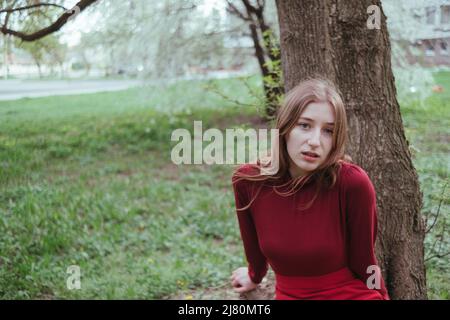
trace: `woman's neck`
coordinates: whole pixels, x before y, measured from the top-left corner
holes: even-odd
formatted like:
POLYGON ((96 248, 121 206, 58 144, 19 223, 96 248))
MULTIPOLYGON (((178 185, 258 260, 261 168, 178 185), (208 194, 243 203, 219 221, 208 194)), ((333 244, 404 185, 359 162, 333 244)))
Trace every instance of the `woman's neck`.
POLYGON ((291 178, 298 178, 305 175, 306 173, 306 172, 297 166, 293 163, 291 162, 290 166, 288 171, 289 171, 291 178))

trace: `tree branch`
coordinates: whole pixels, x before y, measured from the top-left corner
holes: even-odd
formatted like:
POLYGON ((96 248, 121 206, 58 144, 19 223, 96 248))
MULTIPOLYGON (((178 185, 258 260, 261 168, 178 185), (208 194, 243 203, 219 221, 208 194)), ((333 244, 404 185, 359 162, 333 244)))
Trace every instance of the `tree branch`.
POLYGON ((45 6, 49 6, 56 7, 60 8, 64 10, 68 10, 65 7, 57 4, 49 3, 38 3, 36 4, 30 5, 16 8, 2 9, 1 8, 0 13, 9 13, 13 12, 26 10, 38 7, 45 6))
POLYGON ((9 18, 11 14, 11 12, 8 12, 6 15, 5 21, 3 27, 6 27, 9 20, 9 18))
POLYGON ((19 38, 24 41, 34 41, 42 38, 50 34, 60 30, 69 20, 73 15, 83 11, 89 6, 98 1, 99 0, 81 0, 76 4, 72 10, 65 11, 54 23, 47 27, 30 34, 28 34, 10 29, 7 28, 7 25, 3 25, 0 30, 0 32, 6 35, 8 34, 19 38), (77 10, 73 9, 77 8, 77 10))
POLYGON ((238 106, 249 107, 254 107, 254 105, 252 104, 244 103, 239 101, 239 100, 231 98, 231 97, 223 93, 218 89, 216 84, 212 81, 208 81, 206 85, 204 85, 204 89, 218 95, 224 99, 238 106))
POLYGON ((432 224, 425 232, 426 235, 428 233, 432 230, 436 223, 438 219, 440 212, 441 205, 444 199, 444 195, 446 187, 447 187, 447 183, 446 183, 443 188, 440 200, 435 218, 432 224))
POLYGON ((450 251, 447 252, 443 254, 436 254, 426 258, 424 261, 426 262, 434 258, 442 258, 448 255, 450 255, 450 251))
POLYGON ((242 0, 243 3, 246 8, 247 11, 249 15, 253 13, 255 14, 260 13, 262 13, 262 11, 264 8, 265 7, 261 7, 259 1, 258 3, 258 7, 253 6, 248 0, 242 0))
POLYGON ((227 0, 227 2, 228 6, 226 10, 230 13, 236 16, 245 21, 252 21, 251 17, 247 16, 246 16, 241 12, 237 8, 230 0, 227 0))

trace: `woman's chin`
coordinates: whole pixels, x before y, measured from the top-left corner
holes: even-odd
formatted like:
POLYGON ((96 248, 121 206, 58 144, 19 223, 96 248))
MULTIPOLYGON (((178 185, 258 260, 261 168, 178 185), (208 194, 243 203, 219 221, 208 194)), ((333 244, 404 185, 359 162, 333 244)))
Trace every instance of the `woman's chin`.
POLYGON ((295 164, 298 168, 298 169, 306 174, 308 174, 316 169, 317 169, 320 164, 321 163, 312 163, 304 161, 298 160, 300 161, 296 161, 295 164))

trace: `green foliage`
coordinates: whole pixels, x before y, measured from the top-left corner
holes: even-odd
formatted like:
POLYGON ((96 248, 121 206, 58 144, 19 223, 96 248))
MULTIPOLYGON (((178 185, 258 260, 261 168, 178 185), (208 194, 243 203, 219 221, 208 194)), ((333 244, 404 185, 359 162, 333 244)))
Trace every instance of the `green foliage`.
POLYGON ((263 44, 268 53, 268 57, 264 66, 268 69, 268 74, 263 77, 263 84, 265 89, 266 119, 273 119, 277 109, 281 104, 284 94, 284 87, 282 69, 281 56, 279 40, 274 34, 272 30, 268 28, 263 34, 263 44))

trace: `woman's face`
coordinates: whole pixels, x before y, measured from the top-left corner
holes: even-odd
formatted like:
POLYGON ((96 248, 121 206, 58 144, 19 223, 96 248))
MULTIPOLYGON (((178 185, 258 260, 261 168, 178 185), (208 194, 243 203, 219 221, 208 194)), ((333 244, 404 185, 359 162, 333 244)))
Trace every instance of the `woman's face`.
POLYGON ((290 159, 290 172, 292 177, 296 177, 304 175, 318 168, 327 158, 331 150, 335 118, 334 108, 328 102, 312 102, 306 106, 299 118, 296 125, 290 132, 287 137, 287 149, 290 159))

